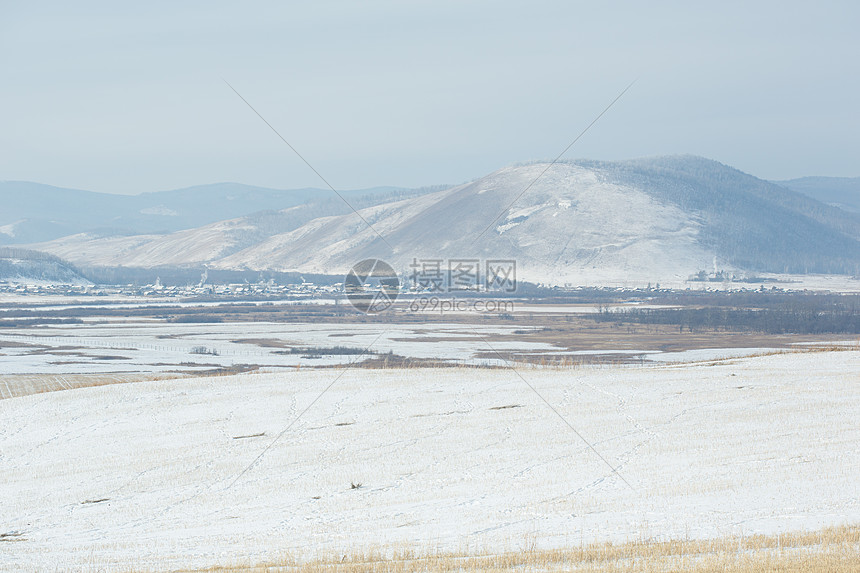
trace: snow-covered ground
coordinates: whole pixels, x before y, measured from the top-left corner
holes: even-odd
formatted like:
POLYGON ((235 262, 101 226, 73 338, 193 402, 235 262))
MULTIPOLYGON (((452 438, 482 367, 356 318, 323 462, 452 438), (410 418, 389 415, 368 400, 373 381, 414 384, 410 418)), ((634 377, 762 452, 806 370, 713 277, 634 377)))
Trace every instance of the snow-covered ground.
POLYGON ((591 541, 773 532, 860 521, 860 351, 841 351, 733 359, 719 364, 530 371, 455 369, 304 371, 148 382, 79 389, 0 400, 0 533, 19 533, 0 544, 0 568, 11 571, 125 568, 158 569, 270 560, 286 554, 343 553, 371 547, 401 547, 488 550, 570 545, 591 541), (627 486, 579 437, 578 431, 631 486, 627 486), (526 385, 527 380, 573 428, 569 427, 526 385))

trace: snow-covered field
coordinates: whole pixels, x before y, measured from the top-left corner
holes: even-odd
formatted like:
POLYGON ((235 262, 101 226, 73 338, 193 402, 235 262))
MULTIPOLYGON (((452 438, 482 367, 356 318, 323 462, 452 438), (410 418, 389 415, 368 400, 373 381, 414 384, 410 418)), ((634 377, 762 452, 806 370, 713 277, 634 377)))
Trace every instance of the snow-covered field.
POLYGON ((793 530, 860 521, 860 351, 776 355, 728 360, 718 364, 524 371, 471 369, 304 371, 148 382, 78 389, 0 400, 0 534, 9 533, 0 544, 0 569, 12 571, 113 568, 157 569, 264 561, 290 553, 305 556, 380 547, 493 550, 573 545, 594 540, 687 537, 793 530), (630 488, 526 385, 526 380, 630 483, 630 488))

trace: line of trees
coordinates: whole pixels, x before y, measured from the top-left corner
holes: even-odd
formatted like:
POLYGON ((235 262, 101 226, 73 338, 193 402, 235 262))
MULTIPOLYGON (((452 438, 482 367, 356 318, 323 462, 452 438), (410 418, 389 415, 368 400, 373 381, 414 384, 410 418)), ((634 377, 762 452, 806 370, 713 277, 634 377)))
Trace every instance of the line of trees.
POLYGON ((638 309, 619 311, 604 309, 591 317, 598 322, 677 325, 680 330, 695 331, 699 330, 750 331, 772 334, 860 334, 860 297, 856 296, 838 297, 810 297, 781 301, 761 308, 692 307, 669 309, 638 309))

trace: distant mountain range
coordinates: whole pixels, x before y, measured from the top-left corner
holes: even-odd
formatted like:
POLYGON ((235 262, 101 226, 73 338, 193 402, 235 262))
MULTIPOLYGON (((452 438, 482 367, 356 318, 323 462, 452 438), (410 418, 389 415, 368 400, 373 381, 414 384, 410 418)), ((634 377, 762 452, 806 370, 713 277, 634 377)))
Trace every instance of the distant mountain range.
MULTIPOLYGON (((293 190, 280 190, 233 183, 219 183, 169 191, 152 192, 135 195, 121 195, 62 188, 37 183, 16 181, 0 181, 0 244, 41 242, 80 233, 108 236, 125 236, 141 234, 159 234, 194 228, 221 220, 308 204, 318 205, 322 212, 336 211, 343 203, 328 189, 309 188, 293 190)), ((370 189, 341 191, 345 197, 361 202, 365 198, 394 196, 406 191, 389 186, 370 189)))
POLYGON ((860 213, 860 177, 854 178, 820 177, 806 177, 802 178, 775 182, 779 185, 808 195, 822 202, 856 213, 860 213))
MULTIPOLYGON (((325 200, 290 195, 286 207, 243 215, 234 209, 232 217, 168 233, 131 234, 88 231, 34 244, 30 248, 52 253, 81 266, 206 266, 223 269, 275 270, 327 274, 344 274, 355 262, 372 257, 384 259, 405 275, 425 261, 515 259, 519 279, 546 283, 604 284, 613 282, 682 280, 702 270, 710 271, 851 274, 860 274, 860 213, 827 204, 837 186, 829 179, 779 184, 764 181, 717 162, 695 156, 674 156, 616 162, 576 161, 509 166, 465 185, 435 190, 377 190, 352 193, 350 200, 360 212, 360 218, 329 191, 325 200), (789 189, 787 184, 806 185, 805 193, 789 189)), ((169 193, 150 198, 135 212, 150 217, 211 218, 232 209, 274 204, 275 191, 254 189, 249 200, 230 203, 228 190, 210 191, 208 200, 187 190, 171 202, 169 193), (160 206, 178 215, 142 213, 160 206)), ((833 202, 851 204, 850 191, 833 202)), ((125 221, 145 220, 126 215, 125 221)))

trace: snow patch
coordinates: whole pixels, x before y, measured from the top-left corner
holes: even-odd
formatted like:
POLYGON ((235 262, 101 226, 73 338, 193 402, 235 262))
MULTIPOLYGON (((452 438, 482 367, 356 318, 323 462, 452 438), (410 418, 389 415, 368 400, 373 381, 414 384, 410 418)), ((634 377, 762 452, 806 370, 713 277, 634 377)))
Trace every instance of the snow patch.
POLYGON ((178 212, 174 210, 170 209, 163 205, 159 205, 159 206, 142 209, 138 212, 145 215, 172 216, 178 216, 178 212))
POLYGON ((0 227, 0 234, 4 234, 10 237, 15 238, 15 227, 22 221, 18 221, 13 223, 1 226, 0 227))

